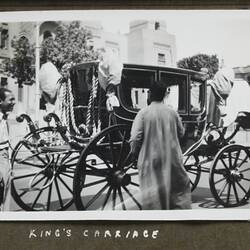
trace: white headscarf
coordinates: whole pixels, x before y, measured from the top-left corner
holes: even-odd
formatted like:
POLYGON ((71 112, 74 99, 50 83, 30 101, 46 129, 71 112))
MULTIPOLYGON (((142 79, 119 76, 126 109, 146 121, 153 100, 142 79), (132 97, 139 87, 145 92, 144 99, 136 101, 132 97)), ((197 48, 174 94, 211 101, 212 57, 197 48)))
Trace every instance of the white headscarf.
POLYGON ((225 67, 225 68, 220 69, 214 76, 213 80, 208 83, 214 88, 218 95, 229 95, 232 88, 233 83, 234 79, 234 73, 233 69, 225 67))

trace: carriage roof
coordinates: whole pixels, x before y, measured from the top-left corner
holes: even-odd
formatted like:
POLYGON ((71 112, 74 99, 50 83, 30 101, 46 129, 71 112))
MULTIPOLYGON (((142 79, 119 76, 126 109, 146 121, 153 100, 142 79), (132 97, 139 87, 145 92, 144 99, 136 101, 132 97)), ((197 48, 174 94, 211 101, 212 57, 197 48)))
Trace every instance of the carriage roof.
MULTIPOLYGON (((174 73, 180 73, 192 75, 197 75, 202 76, 202 73, 200 72, 188 69, 181 68, 175 67, 169 67, 152 65, 140 64, 124 63, 123 65, 123 69, 139 69, 161 71, 166 71, 174 73)), ((76 65, 71 68, 77 70, 96 66, 98 66, 99 62, 100 61, 92 61, 88 62, 84 62, 76 65)))
POLYGON ((151 70, 166 71, 174 73, 180 73, 194 75, 198 75, 202 76, 202 73, 193 70, 181 68, 176 67, 172 67, 158 66, 152 65, 136 64, 132 64, 127 63, 123 64, 124 67, 122 68, 126 69, 127 68, 134 69, 138 68, 147 70, 151 70))

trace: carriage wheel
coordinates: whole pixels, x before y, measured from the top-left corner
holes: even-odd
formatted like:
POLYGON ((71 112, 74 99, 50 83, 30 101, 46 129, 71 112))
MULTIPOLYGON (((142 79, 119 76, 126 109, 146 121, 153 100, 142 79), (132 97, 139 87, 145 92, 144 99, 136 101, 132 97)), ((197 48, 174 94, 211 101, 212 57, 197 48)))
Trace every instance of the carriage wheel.
POLYGON ((73 177, 76 164, 79 157, 79 153, 71 150, 69 146, 65 143, 56 128, 50 127, 45 127, 30 133, 23 138, 16 146, 12 154, 11 160, 12 168, 12 179, 11 183, 12 191, 12 195, 16 203, 23 209, 29 211, 47 211, 64 210, 71 206, 73 202, 73 177), (57 146, 57 150, 53 151, 57 146))
POLYGON ((141 205, 138 199, 139 192, 138 175, 138 171, 134 163, 131 162, 129 141, 130 129, 127 125, 115 125, 104 130, 94 138, 84 150, 81 155, 75 171, 74 182, 74 197, 76 206, 78 210, 106 210, 110 209, 114 210, 141 209, 141 205))
POLYGON ((198 156, 191 154, 187 156, 184 156, 184 163, 183 163, 186 170, 188 174, 190 180, 191 190, 192 191, 195 189, 199 182, 201 174, 201 167, 199 163, 199 159, 198 156))
POLYGON ((212 166, 210 170, 210 175, 209 182, 211 191, 213 195, 217 202, 225 207, 234 207, 245 204, 249 197, 250 191, 250 156, 249 151, 246 147, 239 145, 228 145, 220 150, 215 157, 212 166))

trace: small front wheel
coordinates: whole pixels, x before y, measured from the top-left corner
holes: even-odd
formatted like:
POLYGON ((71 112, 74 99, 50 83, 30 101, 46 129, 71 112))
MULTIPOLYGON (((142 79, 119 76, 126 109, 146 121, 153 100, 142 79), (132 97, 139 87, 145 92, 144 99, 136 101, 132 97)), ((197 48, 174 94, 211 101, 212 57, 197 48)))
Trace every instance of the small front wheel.
POLYGON ((209 182, 211 191, 213 195, 217 202, 225 207, 236 207, 245 204, 249 197, 250 193, 250 153, 248 149, 241 145, 237 145, 233 144, 224 147, 219 151, 215 157, 210 170, 210 175, 209 182))
POLYGON ((76 164, 79 157, 79 152, 70 148, 67 142, 65 142, 57 128, 51 127, 44 127, 31 132, 22 139, 16 146, 13 151, 11 159, 12 169, 11 191, 14 200, 21 208, 27 211, 48 211, 65 210, 73 204, 73 177, 76 164))

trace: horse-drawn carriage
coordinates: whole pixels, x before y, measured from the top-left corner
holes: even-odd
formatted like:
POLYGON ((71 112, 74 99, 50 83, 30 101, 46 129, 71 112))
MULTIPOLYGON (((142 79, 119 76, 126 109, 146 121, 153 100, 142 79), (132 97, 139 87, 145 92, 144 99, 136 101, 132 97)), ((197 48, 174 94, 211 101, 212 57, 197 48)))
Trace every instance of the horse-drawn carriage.
MULTIPOLYGON (((63 109, 65 124, 56 114, 48 114, 44 119, 49 123, 54 120, 55 125, 37 129, 33 126, 32 121, 28 119, 31 130, 16 146, 12 154, 12 194, 15 201, 22 209, 39 211, 44 210, 66 210, 74 203, 77 209, 81 210, 110 209, 141 209, 139 193, 138 172, 135 162, 131 161, 129 140, 131 125, 139 109, 147 105, 149 88, 155 81, 162 80, 168 85, 166 103, 176 109, 181 117, 185 130, 185 135, 181 142, 184 158, 184 165, 189 175, 192 191, 197 186, 202 172, 210 172, 209 180, 210 188, 217 202, 226 207, 242 205, 248 199, 250 190, 250 168, 249 161, 250 157, 249 148, 241 145, 232 144, 232 139, 240 128, 246 129, 250 126, 249 115, 237 117, 234 129, 230 132, 207 123, 206 83, 201 73, 189 70, 181 69, 127 64, 123 65, 120 84, 114 87, 119 104, 106 108, 106 94, 98 82, 98 62, 92 62, 74 66, 70 70, 70 77, 64 83, 64 98, 67 102, 63 109), (211 168, 203 167, 203 163, 211 162, 211 168)), ((19 119, 28 118, 23 115, 19 119)), ((115 97, 111 95, 107 99, 115 97)))

